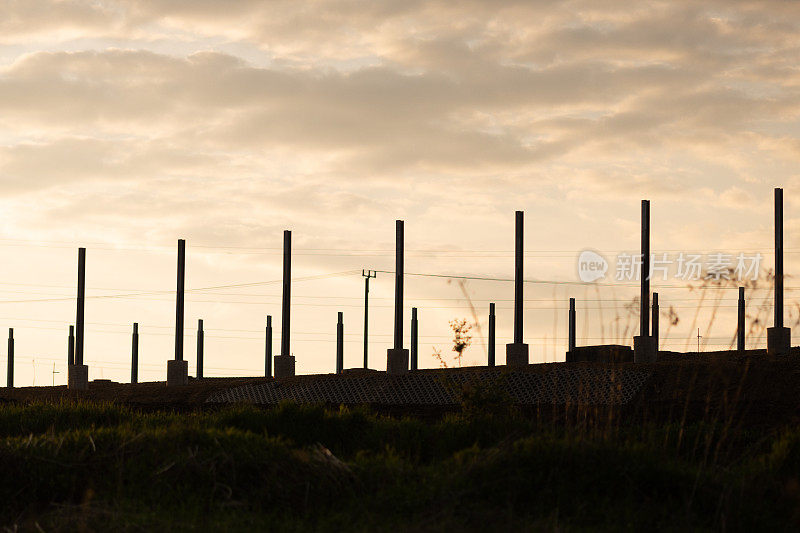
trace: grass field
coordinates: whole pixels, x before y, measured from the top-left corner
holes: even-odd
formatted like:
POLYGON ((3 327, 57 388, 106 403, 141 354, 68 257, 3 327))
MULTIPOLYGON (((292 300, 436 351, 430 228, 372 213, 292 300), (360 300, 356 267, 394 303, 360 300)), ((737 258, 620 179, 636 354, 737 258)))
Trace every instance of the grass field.
POLYGON ((377 416, 367 411, 284 404, 271 410, 240 406, 211 411, 145 413, 112 404, 67 402, 0 406, 0 469, 4 481, 0 486, 2 522, 10 530, 222 530, 421 530, 425 531, 537 529, 552 530, 795 530, 800 524, 800 429, 784 427, 772 431, 726 430, 725 422, 633 423, 602 416, 560 423, 515 413, 513 409, 493 409, 490 416, 473 409, 432 421, 377 416))

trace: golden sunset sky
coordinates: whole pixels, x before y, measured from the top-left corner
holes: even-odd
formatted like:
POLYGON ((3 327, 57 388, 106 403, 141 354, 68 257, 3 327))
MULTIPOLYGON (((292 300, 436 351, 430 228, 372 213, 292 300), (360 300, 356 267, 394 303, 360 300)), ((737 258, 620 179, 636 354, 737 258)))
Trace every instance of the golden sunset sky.
MULTIPOLYGON (((781 1, 654 2, 432 1, 90 1, 0 0, 0 250, 2 254, 0 328, 15 328, 18 385, 65 383, 67 325, 74 323, 77 247, 87 247, 86 359, 91 378, 129 379, 130 324, 140 322, 140 380, 163 380, 173 347, 176 240, 187 239, 187 282, 188 292, 186 312, 186 357, 194 374, 194 327, 199 317, 206 325, 206 376, 257 375, 263 371, 263 327, 268 313, 279 326, 282 230, 294 231, 292 346, 299 374, 334 371, 336 312, 345 313, 345 368, 362 362, 363 269, 394 270, 394 219, 406 220, 406 272, 506 278, 513 277, 514 210, 526 211, 526 279, 549 282, 526 284, 525 341, 531 344, 531 362, 564 360, 567 298, 578 297, 579 344, 630 343, 636 318, 626 307, 637 293, 635 285, 614 282, 614 256, 638 251, 640 200, 651 199, 653 252, 765 253, 762 268, 772 267, 772 188, 785 187, 787 307, 797 306, 800 241, 800 3, 781 1), (579 284, 575 259, 584 248, 600 251, 612 264, 605 285, 579 284)), ((422 367, 438 366, 431 354, 438 347, 452 366, 448 320, 473 317, 464 292, 473 300, 485 336, 488 301, 498 304, 498 363, 511 336, 513 284, 469 279, 463 287, 442 277, 406 277, 406 319, 419 306, 422 367)), ((672 305, 681 318, 661 347, 683 349, 700 326, 704 349, 728 347, 735 329, 735 288, 705 295, 672 278, 653 282, 664 310, 672 305)), ((391 274, 382 273, 372 282, 370 367, 384 369, 391 340, 393 283, 391 274)), ((485 364, 485 348, 477 333, 463 364, 485 364)), ((753 292, 752 313, 758 305, 771 326, 768 289, 753 292)), ((787 308, 788 326, 800 315, 787 308)))

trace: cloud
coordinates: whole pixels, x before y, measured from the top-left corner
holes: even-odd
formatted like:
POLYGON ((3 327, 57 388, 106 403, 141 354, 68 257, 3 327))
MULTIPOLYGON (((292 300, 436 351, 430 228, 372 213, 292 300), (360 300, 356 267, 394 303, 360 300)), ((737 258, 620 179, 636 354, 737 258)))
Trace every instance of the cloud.
POLYGON ((10 0, 3 3, 0 7, 0 42, 12 43, 33 36, 49 34, 53 38, 73 38, 81 36, 85 32, 93 33, 101 30, 105 32, 114 31, 123 18, 115 16, 116 7, 107 3, 72 0, 54 1, 50 0, 10 0))
MULTIPOLYGON (((425 188, 427 201, 444 203, 454 186, 470 195, 490 185, 497 195, 518 195, 519 187, 566 194, 587 187, 601 194, 633 196, 648 190, 671 197, 698 190, 697 179, 716 191, 731 190, 725 180, 787 180, 800 133, 790 125, 797 117, 800 76, 792 60, 798 48, 796 8, 779 1, 766 10, 750 2, 639 4, 634 9, 614 2, 576 2, 568 6, 526 2, 340 2, 241 2, 13 2, 5 4, 4 40, 25 50, 0 70, 0 195, 36 194, 62 185, 121 188, 154 180, 176 193, 161 195, 180 212, 180 193, 201 185, 207 192, 242 187, 255 199, 271 184, 280 212, 307 210, 310 198, 325 211, 354 212, 367 206, 371 195, 394 194, 396 203, 411 190, 425 188), (776 176, 757 176, 756 169, 768 158, 776 176)), ((215 211, 235 208, 221 199, 215 211)))

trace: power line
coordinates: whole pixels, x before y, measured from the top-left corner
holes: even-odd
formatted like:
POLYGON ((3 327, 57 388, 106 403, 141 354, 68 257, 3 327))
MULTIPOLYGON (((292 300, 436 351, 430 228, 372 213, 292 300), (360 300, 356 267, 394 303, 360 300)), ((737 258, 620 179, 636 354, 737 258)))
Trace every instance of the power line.
MULTIPOLYGON (((553 285, 575 285, 588 287, 593 286, 630 287, 632 288, 641 286, 638 282, 619 282, 615 283, 609 282, 600 282, 596 281, 590 282, 562 280, 545 280, 523 279, 524 283, 532 284, 553 285)), ((475 280, 482 281, 505 282, 514 282, 515 280, 511 278, 505 278, 482 276, 474 276, 447 274, 419 273, 413 273, 405 272, 404 274, 408 276, 453 279, 475 280)), ((684 284, 679 285, 663 284, 656 283, 651 278, 651 285, 654 289, 671 288, 689 290, 693 288, 698 289, 703 287, 694 287, 684 284)), ((376 272, 395 275, 395 271, 381 270, 376 270, 376 272)), ((738 289, 738 287, 726 287, 720 286, 713 288, 720 289, 738 289)))
MULTIPOLYGON (((142 291, 123 294, 87 295, 85 299, 110 299, 165 294, 174 292, 174 289, 170 290, 148 291, 142 291)), ((184 292, 196 292, 227 288, 237 288, 281 283, 283 280, 271 280, 267 281, 231 284, 187 289, 184 292)), ((359 271, 354 270, 327 274, 295 278, 292 278, 292 282, 299 282, 323 279, 340 276, 351 275, 359 271)), ((0 300, 0 304, 5 303, 25 303, 44 302, 67 301, 74 300, 74 297, 62 297, 60 298, 30 299, 24 300, 0 300)))
MULTIPOLYGON (((484 298, 472 297, 468 298, 464 296, 456 297, 437 297, 407 296, 406 299, 412 301, 453 301, 492 302, 513 302, 514 298, 484 298)), ((363 301, 363 296, 310 295, 293 295, 293 300, 299 299, 320 300, 352 300, 363 301)), ((241 292, 227 293, 213 292, 213 296, 227 296, 257 298, 281 298, 279 293, 251 293, 241 292)), ((576 297, 576 302, 623 302, 628 303, 632 302, 632 298, 582 298, 576 297)), ((134 293, 138 295, 151 295, 172 293, 175 289, 164 289, 162 290, 150 290, 134 293)), ((551 302, 559 299, 549 298, 525 298, 525 302, 551 302)), ((697 301, 699 297, 694 298, 670 298, 668 302, 676 302, 697 301)), ((753 296, 751 288, 751 294, 748 298, 748 301, 771 299, 771 296, 753 296)), ((123 291, 131 292, 136 289, 114 288, 94 288, 98 290, 123 291)), ((32 291, 18 291, 0 290, 0 293, 25 294, 30 294, 32 291)), ((392 301, 395 297, 385 297, 375 296, 370 299, 392 301)), ((61 294, 49 292, 33 292, 37 294, 62 296, 61 294)), ((800 287, 785 287, 785 290, 800 290, 800 287)), ((768 286, 757 290, 762 291, 769 290, 768 286)), ((125 297, 130 297, 126 294, 112 296, 125 297)), ((201 289, 187 289, 191 291, 196 291, 201 289)), ((736 296, 729 297, 735 301, 736 296)), ((72 287, 62 287, 66 289, 72 289, 72 287)), ((74 299, 72 296, 65 299, 74 299)))

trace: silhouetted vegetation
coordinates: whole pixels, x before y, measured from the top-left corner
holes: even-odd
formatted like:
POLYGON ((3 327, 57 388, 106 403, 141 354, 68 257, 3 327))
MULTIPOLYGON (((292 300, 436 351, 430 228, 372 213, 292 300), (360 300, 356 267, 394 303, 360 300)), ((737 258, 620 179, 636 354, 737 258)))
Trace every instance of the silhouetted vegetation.
POLYGON ((587 529, 631 530, 680 529, 782 530, 797 527, 800 468, 800 431, 794 428, 772 434, 725 431, 724 423, 628 424, 603 417, 560 423, 502 408, 501 394, 493 386, 464 388, 464 412, 432 421, 377 416, 366 410, 284 404, 272 410, 240 405, 216 411, 143 413, 124 407, 99 404, 40 404, 0 407, 0 468, 6 481, 0 486, 2 522, 10 528, 57 530, 170 530, 201 529, 428 530, 587 529), (736 453, 714 454, 722 442, 736 453))

